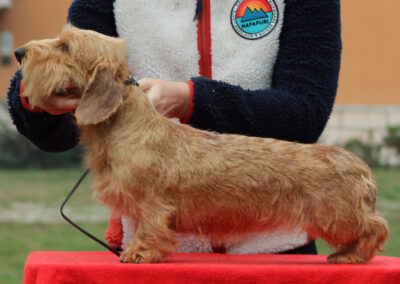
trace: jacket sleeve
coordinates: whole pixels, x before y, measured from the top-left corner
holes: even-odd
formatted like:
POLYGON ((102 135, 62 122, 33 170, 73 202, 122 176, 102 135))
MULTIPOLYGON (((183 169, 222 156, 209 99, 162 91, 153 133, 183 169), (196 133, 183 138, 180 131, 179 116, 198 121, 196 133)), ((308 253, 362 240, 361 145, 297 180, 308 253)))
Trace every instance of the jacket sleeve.
POLYGON ((115 21, 114 10, 114 4, 115 0, 74 0, 71 5, 68 12, 68 22, 79 28, 84 29, 90 29, 109 36, 117 37, 116 25, 115 21))
POLYGON ((340 67, 341 46, 340 4, 338 0, 315 1, 311 0, 288 0, 286 4, 284 19, 280 40, 280 48, 274 70, 271 89, 249 91, 240 87, 200 77, 192 79, 194 87, 193 101, 194 105, 193 112, 189 123, 196 127, 220 132, 244 134, 252 136, 270 137, 280 139, 309 143, 315 142, 323 131, 332 109, 337 89, 339 71, 340 67))
MULTIPOLYGON (((43 150, 50 152, 58 152, 68 150, 77 145, 79 136, 78 131, 74 123, 74 119, 72 115, 68 114, 53 116, 47 113, 34 113, 27 110, 22 106, 20 98, 20 86, 22 78, 21 70, 18 70, 12 78, 8 92, 7 99, 10 115, 18 131, 38 147, 43 150)), ((91 29, 112 36, 116 36, 116 32, 113 9, 113 5, 114 1, 76 0, 71 4, 68 13, 68 21, 77 27, 85 29, 91 29)))
POLYGON ((78 133, 74 124, 72 115, 68 114, 56 116, 53 116, 45 112, 39 113, 34 113, 27 110, 22 106, 20 98, 21 70, 18 70, 12 78, 7 97, 8 106, 10 115, 18 131, 27 138, 34 144, 41 149, 50 152, 58 152, 70 149, 76 145, 78 141, 78 133))

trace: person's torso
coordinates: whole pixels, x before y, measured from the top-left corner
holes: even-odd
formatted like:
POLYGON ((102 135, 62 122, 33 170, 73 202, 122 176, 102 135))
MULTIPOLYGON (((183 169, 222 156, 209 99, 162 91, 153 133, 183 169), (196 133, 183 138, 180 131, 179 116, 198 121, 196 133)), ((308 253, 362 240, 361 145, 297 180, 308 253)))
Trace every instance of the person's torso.
POLYGON ((177 81, 187 81, 192 77, 203 76, 241 86, 250 89, 263 89, 271 86, 273 70, 279 49, 279 39, 282 27, 285 4, 283 0, 203 0, 201 20, 194 20, 196 8, 196 0, 166 0, 160 1, 138 0, 116 0, 114 8, 118 35, 127 39, 129 56, 128 63, 135 76, 139 78, 149 77, 177 81))

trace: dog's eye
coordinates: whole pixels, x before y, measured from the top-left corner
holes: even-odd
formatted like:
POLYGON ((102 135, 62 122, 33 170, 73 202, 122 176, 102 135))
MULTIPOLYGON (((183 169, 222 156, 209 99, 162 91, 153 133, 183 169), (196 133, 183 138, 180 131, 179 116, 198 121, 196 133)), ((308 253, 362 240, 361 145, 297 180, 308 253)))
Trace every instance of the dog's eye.
POLYGON ((61 50, 65 52, 69 52, 69 46, 67 44, 63 44, 62 46, 61 44, 61 50))
POLYGON ((67 44, 65 43, 59 43, 57 46, 57 48, 64 52, 69 52, 69 48, 67 44))

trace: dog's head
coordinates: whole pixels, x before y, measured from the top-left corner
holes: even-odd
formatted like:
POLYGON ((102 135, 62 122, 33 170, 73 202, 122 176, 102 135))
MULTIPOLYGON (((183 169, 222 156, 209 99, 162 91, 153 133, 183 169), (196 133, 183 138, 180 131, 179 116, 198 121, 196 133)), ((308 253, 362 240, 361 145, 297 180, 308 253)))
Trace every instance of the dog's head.
POLYGON ((78 124, 83 125, 96 124, 108 118, 121 105, 124 85, 123 81, 129 77, 129 71, 126 64, 127 54, 124 40, 106 36, 89 30, 83 30, 67 25, 56 39, 34 40, 15 50, 15 55, 21 66, 24 86, 24 94, 32 105, 41 107, 50 96, 70 96, 80 98, 80 102, 75 112, 78 124))

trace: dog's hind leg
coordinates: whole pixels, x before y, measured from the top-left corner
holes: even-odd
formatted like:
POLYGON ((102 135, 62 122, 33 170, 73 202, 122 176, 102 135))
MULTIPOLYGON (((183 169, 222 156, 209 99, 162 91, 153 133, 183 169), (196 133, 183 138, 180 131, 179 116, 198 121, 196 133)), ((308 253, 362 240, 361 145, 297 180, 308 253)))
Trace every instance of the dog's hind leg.
POLYGON ((366 222, 363 227, 363 232, 356 240, 349 244, 341 245, 339 249, 336 253, 332 254, 328 257, 328 263, 366 263, 376 255, 377 251, 384 251, 383 245, 386 240, 388 236, 388 227, 386 221, 382 218, 376 215, 371 215, 365 218, 366 222))
POLYGON ((141 209, 140 218, 135 218, 138 222, 136 231, 134 237, 129 242, 126 248, 121 255, 121 261, 125 262, 142 263, 151 263, 160 262, 174 250, 176 243, 176 238, 175 233, 171 227, 171 222, 173 219, 174 210, 173 206, 168 205, 160 206, 152 202, 144 205, 141 209))

